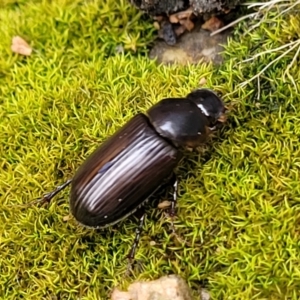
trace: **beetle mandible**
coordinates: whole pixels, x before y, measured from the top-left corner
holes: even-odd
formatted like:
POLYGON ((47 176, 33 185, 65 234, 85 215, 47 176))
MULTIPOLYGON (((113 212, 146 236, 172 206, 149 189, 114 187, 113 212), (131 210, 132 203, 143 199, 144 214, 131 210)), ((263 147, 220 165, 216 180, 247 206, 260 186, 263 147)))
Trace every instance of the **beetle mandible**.
MULTIPOLYGON (((79 223, 87 227, 100 228, 115 224, 134 212, 159 188, 174 175, 174 170, 183 156, 181 150, 187 147, 195 149, 206 141, 210 133, 226 121, 224 103, 211 89, 197 89, 188 94, 185 98, 164 98, 145 112, 136 115, 89 156, 71 179, 43 197, 42 201, 48 202, 58 193, 71 184, 70 200, 69 204, 71 213, 79 223)), ((133 259, 145 217, 144 213, 136 232, 134 243, 129 254, 129 258, 133 259)), ((173 185, 174 191, 169 215, 174 216, 177 197, 177 182, 176 178, 173 185)))

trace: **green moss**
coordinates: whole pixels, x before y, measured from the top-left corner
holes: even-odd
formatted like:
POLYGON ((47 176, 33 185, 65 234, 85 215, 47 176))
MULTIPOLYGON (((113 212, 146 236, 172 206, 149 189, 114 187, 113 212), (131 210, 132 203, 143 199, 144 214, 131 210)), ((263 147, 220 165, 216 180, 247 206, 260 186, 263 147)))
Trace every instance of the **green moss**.
POLYGON ((274 49, 299 38, 300 15, 281 16, 275 18, 277 12, 271 12, 259 27, 245 35, 241 24, 237 26, 234 38, 226 49, 226 63, 219 69, 204 65, 180 67, 158 66, 146 57, 147 48, 154 38, 152 25, 124 0, 113 1, 64 1, 6 1, 0 11, 1 24, 0 29, 0 151, 1 155, 0 188, 0 299, 106 299, 113 286, 126 287, 132 280, 156 278, 167 273, 179 273, 195 289, 204 283, 215 299, 300 299, 300 255, 299 228, 300 216, 299 151, 300 125, 300 76, 297 63, 291 64, 297 49, 275 61, 286 49, 275 51, 257 57, 250 62, 241 62, 267 49, 274 49), (207 78, 207 85, 220 92, 231 109, 227 127, 199 153, 187 153, 187 159, 179 166, 180 198, 175 225, 178 233, 185 241, 184 245, 170 235, 169 221, 160 211, 150 208, 137 256, 140 263, 130 278, 124 276, 127 265, 124 259, 132 243, 137 221, 133 218, 100 232, 79 227, 74 220, 63 221, 68 214, 68 189, 47 207, 22 208, 18 205, 32 201, 73 175, 78 166, 103 141, 137 112, 145 110, 163 97, 183 96, 196 87, 201 77, 207 78), (20 34, 36 49, 31 57, 25 58, 10 52, 11 37, 20 34), (247 82, 273 60, 275 62, 257 79, 247 82), (125 50, 124 54, 115 53, 118 46, 125 50), (153 239, 157 244, 149 246, 153 239))

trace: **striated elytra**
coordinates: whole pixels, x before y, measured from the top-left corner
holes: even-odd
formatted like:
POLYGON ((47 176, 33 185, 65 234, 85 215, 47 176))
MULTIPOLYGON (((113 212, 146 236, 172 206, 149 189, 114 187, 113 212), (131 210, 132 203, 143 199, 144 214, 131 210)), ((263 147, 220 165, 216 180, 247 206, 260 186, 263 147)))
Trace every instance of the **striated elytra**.
MULTIPOLYGON (((139 113, 91 154, 78 170, 73 178, 52 192, 45 195, 43 199, 47 201, 71 183, 70 204, 70 210, 77 221, 83 225, 95 228, 105 227, 116 223, 123 219, 140 207, 155 191, 172 178, 174 169, 182 158, 182 149, 186 147, 196 148, 205 142, 212 131, 225 121, 225 107, 222 101, 213 91, 206 89, 199 89, 190 93, 184 98, 170 98, 161 100, 144 113, 139 113)), ((175 208, 177 180, 174 185, 175 190, 171 209, 173 214, 175 208)), ((135 241, 137 246, 140 231, 139 227, 135 241)))

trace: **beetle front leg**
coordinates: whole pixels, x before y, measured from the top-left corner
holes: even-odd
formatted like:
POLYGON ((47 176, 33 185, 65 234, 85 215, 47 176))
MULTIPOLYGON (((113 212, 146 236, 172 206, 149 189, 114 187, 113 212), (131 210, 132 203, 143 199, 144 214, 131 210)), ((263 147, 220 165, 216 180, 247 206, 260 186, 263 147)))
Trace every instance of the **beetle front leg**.
POLYGON ((176 215, 176 208, 178 192, 178 181, 176 176, 174 172, 172 177, 173 187, 173 196, 170 202, 171 202, 171 206, 169 210, 169 215, 171 219, 171 226, 173 234, 182 244, 185 243, 184 239, 179 235, 177 233, 175 229, 174 222, 174 218, 176 215))

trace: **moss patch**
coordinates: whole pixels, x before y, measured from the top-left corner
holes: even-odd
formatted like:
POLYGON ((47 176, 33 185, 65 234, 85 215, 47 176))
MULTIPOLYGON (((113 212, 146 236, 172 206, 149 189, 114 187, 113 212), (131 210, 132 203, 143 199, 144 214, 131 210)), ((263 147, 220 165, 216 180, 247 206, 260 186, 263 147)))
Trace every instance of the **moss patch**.
POLYGON ((291 66, 296 49, 274 63, 257 79, 241 87, 240 84, 250 79, 285 50, 280 50, 260 56, 247 63, 239 62, 263 51, 276 48, 299 38, 300 19, 298 14, 273 19, 277 12, 270 13, 266 21, 248 35, 243 35, 241 25, 236 28, 235 37, 226 49, 226 64, 218 69, 203 65, 182 67, 178 66, 166 67, 157 65, 146 57, 147 47, 154 37, 152 27, 125 0, 113 1, 61 1, 57 4, 47 1, 5 1, 0 10, 0 31, 0 151, 1 155, 0 188, 0 299, 106 299, 112 287, 118 285, 125 287, 132 279, 151 279, 169 273, 179 273, 194 288, 205 285, 215 299, 298 299, 300 287, 300 244, 299 240, 300 204, 299 170, 300 166, 300 93, 299 59, 291 66), (207 78, 207 86, 221 93, 231 110, 228 126, 200 153, 188 153, 186 161, 179 166, 180 196, 176 229, 186 240, 184 246, 171 236, 169 222, 160 211, 150 208, 141 242, 136 257, 140 262, 131 278, 125 278, 126 263, 124 259, 133 241, 136 220, 132 218, 104 231, 88 230, 77 225, 74 220, 63 221, 68 213, 68 189, 47 207, 22 209, 18 205, 30 202, 72 176, 84 159, 102 142, 136 113, 145 110, 163 97, 180 97, 197 87, 201 77, 207 78), (10 42, 13 35, 19 35, 29 41, 36 51, 27 59, 11 53, 10 42), (124 49, 125 54, 116 54, 116 47, 124 49))

